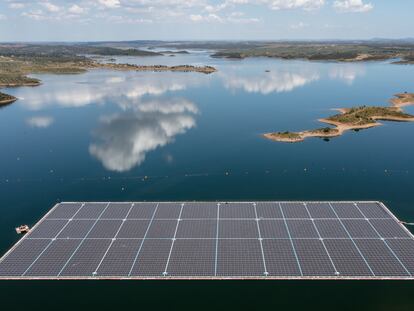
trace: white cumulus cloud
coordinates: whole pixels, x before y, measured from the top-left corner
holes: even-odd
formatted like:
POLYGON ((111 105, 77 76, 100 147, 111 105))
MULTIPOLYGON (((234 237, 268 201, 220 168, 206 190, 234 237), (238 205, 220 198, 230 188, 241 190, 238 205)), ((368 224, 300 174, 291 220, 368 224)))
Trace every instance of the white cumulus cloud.
POLYGON ((269 0, 271 1, 266 1, 268 2, 270 7, 275 10, 288 9, 299 9, 312 10, 317 9, 323 6, 325 2, 325 0, 269 0))
POLYGON ((44 7, 47 11, 52 12, 58 12, 62 9, 60 7, 50 2, 41 2, 40 5, 44 7))
POLYGON ((312 10, 321 8, 325 4, 325 0, 226 0, 227 5, 221 8, 233 5, 252 4, 261 5, 265 5, 274 10, 284 10, 295 9, 312 10))
POLYGON ((70 7, 69 6, 68 12, 74 14, 82 14, 86 12, 88 10, 84 8, 79 6, 80 5, 75 4, 70 7))
POLYGON ((371 11, 374 7, 372 3, 365 3, 361 0, 337 0, 333 3, 333 7, 338 11, 343 12, 366 12, 371 11))
POLYGON ((110 8, 115 8, 120 7, 120 3, 121 4, 119 0, 98 0, 98 3, 105 7, 110 8))

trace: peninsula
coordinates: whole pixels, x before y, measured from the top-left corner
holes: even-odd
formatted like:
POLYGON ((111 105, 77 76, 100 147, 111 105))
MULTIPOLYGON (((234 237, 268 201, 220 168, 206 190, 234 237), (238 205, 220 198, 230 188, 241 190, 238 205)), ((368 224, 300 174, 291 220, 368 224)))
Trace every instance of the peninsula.
POLYGON ((334 126, 298 132, 290 132, 288 131, 282 132, 267 133, 262 136, 274 141, 294 143, 304 141, 307 137, 330 138, 342 135, 345 132, 351 130, 359 130, 379 126, 381 125, 380 120, 387 121, 410 122, 414 122, 414 115, 408 114, 403 111, 402 107, 414 104, 414 93, 403 93, 396 94, 394 98, 390 100, 391 107, 369 106, 365 106, 350 108, 343 108, 337 109, 340 113, 327 118, 319 119, 320 122, 334 126))
POLYGON ((17 98, 13 96, 0 92, 0 107, 6 105, 10 104, 17 100, 17 98))

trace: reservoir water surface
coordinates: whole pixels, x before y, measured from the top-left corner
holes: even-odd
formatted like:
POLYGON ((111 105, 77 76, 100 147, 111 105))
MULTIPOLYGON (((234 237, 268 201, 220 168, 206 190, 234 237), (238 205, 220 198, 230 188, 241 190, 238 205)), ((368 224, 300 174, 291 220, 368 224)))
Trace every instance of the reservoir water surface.
MULTIPOLYGON (((193 51, 173 57, 120 57, 115 61, 139 64, 170 64, 211 65, 219 70, 215 73, 133 72, 98 70, 76 75, 35 75, 42 80, 42 86, 3 89, 7 93, 20 98, 16 103, 0 109, 0 254, 4 253, 18 239, 13 228, 21 224, 35 224, 56 202, 64 201, 263 200, 379 200, 384 202, 400 220, 414 222, 414 139, 414 123, 383 122, 381 127, 346 134, 331 140, 311 139, 295 144, 278 143, 264 139, 261 135, 269 131, 304 130, 324 126, 316 120, 335 113, 332 108, 372 105, 388 105, 388 100, 396 93, 414 91, 414 74, 411 66, 392 65, 386 62, 351 63, 289 61, 261 58, 238 60, 215 59, 210 57, 208 51, 193 51)), ((61 304, 60 309, 70 308, 70 304, 75 298, 90 306, 122 306, 123 302, 136 301, 137 306, 156 309, 173 307, 206 308, 245 306, 265 308, 283 304, 291 309, 308 308, 311 302, 326 303, 335 308, 356 302, 367 309, 377 310, 392 305, 406 311, 414 307, 410 294, 414 288, 409 282, 154 282, 25 282, 0 282, 0 289, 7 303, 17 299, 25 299, 24 304, 61 304)), ((405 110, 414 114, 413 106, 405 110)))

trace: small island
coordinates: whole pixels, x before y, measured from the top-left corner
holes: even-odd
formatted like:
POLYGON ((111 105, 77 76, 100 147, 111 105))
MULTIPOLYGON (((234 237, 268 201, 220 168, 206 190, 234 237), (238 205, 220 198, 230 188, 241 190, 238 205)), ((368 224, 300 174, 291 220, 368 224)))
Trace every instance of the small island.
POLYGON ((195 72, 209 74, 217 71, 217 69, 211 66, 203 66, 181 65, 174 66, 158 65, 138 65, 130 64, 108 63, 103 64, 93 64, 91 68, 102 68, 116 70, 130 70, 141 71, 164 72, 168 71, 175 72, 195 72))
POLYGON ((159 53, 164 55, 167 54, 191 54, 188 51, 184 50, 176 50, 178 51, 171 50, 167 50, 165 51, 159 51, 159 53))
POLYGON ((0 106, 4 106, 12 103, 17 100, 17 98, 13 96, 0 92, 0 106))
POLYGON ((351 130, 360 130, 382 125, 378 121, 414 122, 414 115, 403 112, 402 107, 414 104, 414 93, 403 93, 396 94, 394 99, 390 99, 391 107, 364 106, 351 108, 345 108, 337 109, 340 113, 327 118, 319 119, 319 121, 330 125, 335 126, 297 132, 289 132, 291 131, 267 133, 262 136, 274 141, 294 143, 303 141, 309 137, 315 137, 328 139, 342 135, 345 132, 351 130))

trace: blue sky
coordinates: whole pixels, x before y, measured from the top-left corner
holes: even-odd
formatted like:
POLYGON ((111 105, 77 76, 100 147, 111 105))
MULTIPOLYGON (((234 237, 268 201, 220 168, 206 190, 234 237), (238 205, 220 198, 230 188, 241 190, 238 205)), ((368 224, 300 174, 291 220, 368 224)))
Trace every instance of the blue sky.
POLYGON ((72 41, 157 39, 164 40, 191 40, 228 39, 239 40, 318 39, 364 39, 376 37, 393 38, 414 37, 414 20, 411 15, 414 10, 414 1, 410 0, 0 0, 0 41, 72 41))

